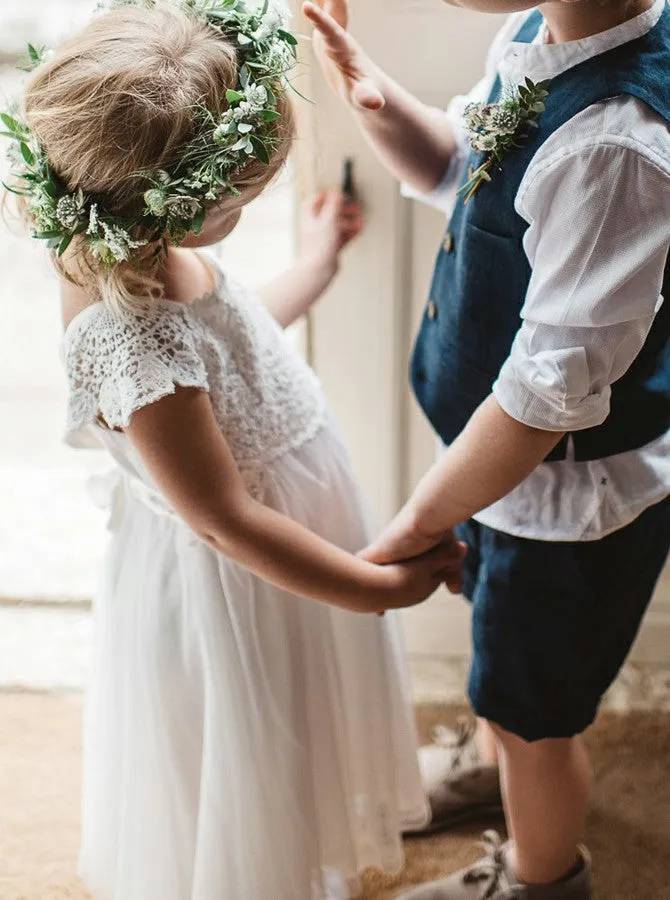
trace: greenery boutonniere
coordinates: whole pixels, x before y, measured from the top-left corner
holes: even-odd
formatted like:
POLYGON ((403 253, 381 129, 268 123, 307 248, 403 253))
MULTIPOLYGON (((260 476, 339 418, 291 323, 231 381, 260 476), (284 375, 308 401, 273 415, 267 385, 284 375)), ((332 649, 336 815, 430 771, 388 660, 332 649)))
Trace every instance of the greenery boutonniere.
POLYGON ((491 181, 491 169, 499 167, 503 157, 513 149, 523 146, 530 137, 528 128, 538 128, 537 119, 544 110, 550 82, 544 81, 536 84, 526 77, 524 84, 508 91, 499 103, 472 103, 466 107, 464 115, 470 145, 474 151, 488 153, 485 161, 475 170, 470 167, 467 180, 457 193, 464 195, 464 203, 468 202, 484 182, 491 181))

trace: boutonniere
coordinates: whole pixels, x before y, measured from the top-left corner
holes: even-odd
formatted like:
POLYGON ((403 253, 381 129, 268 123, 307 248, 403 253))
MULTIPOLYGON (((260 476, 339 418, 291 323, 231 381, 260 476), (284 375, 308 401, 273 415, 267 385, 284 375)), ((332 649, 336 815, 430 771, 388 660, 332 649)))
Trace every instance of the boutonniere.
POLYGON ((470 145, 474 151, 488 153, 485 161, 475 170, 470 167, 466 183, 459 189, 458 194, 464 195, 464 204, 468 202, 484 182, 492 181, 491 170, 500 166, 503 157, 515 148, 523 146, 530 138, 529 129, 538 127, 537 120, 544 110, 550 82, 544 81, 536 84, 526 77, 524 84, 508 91, 499 103, 472 103, 466 107, 464 117, 470 145))

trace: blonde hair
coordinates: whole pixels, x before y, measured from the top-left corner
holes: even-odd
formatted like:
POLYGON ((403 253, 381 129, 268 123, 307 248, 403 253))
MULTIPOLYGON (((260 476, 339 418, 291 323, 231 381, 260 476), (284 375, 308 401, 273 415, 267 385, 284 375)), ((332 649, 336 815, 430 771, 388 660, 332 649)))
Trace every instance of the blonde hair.
MULTIPOLYGON (((172 161, 194 135, 198 106, 219 115, 229 107, 225 91, 238 87, 238 61, 235 47, 206 25, 165 1, 151 8, 124 6, 93 20, 83 32, 60 47, 46 65, 39 68, 28 83, 25 94, 25 116, 31 130, 44 149, 56 174, 72 193, 81 187, 87 194, 103 196, 106 210, 130 218, 141 215, 144 206, 143 193, 149 185, 136 174, 144 170, 169 169, 172 161)), ((108 268, 89 253, 82 238, 75 238, 67 252, 55 262, 60 274, 116 309, 147 309, 163 292, 157 277, 160 258, 156 241, 142 248, 131 259, 108 268)), ((216 205, 233 211, 258 196, 278 172, 287 158, 294 129, 294 116, 288 96, 278 96, 276 130, 269 165, 254 158, 230 180, 240 192, 240 197, 225 196, 216 205)))

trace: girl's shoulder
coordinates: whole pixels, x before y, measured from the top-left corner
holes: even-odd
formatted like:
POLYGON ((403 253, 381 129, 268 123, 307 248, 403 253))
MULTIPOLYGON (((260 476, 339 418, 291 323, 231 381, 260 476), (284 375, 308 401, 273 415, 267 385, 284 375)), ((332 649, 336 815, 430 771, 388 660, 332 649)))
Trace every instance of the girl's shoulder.
POLYGON ((101 301, 87 306, 72 319, 65 331, 61 351, 68 387, 68 433, 102 421, 110 428, 126 427, 134 411, 174 392, 177 386, 192 387, 209 390, 209 382, 198 322, 186 304, 170 301, 160 301, 145 313, 121 312, 110 309, 101 301))

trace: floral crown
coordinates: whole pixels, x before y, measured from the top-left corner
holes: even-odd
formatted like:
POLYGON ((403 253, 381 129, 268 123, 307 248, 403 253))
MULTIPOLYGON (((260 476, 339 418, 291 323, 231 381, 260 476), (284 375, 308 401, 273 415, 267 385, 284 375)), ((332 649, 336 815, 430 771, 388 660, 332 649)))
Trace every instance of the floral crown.
MULTIPOLYGON (((241 0, 169 0, 174 5, 203 22, 238 47, 239 84, 226 92, 229 108, 220 116, 201 106, 196 110, 197 134, 182 150, 171 170, 140 171, 135 176, 151 186, 143 192, 144 211, 136 218, 124 218, 106 211, 104 197, 91 195, 80 189, 70 193, 52 167, 46 153, 20 114, 13 109, 0 115, 4 129, 0 134, 12 141, 8 154, 14 183, 4 188, 23 197, 34 224, 32 235, 62 256, 75 236, 83 235, 91 254, 108 267, 129 259, 135 250, 153 241, 161 241, 156 253, 165 249, 168 242, 180 243, 189 232, 200 233, 208 206, 226 194, 239 195, 231 180, 253 157, 268 165, 277 142, 275 121, 280 118, 277 95, 291 85, 286 77, 297 61, 296 39, 285 27, 285 16, 267 0, 262 7, 253 7, 241 0), (136 239, 140 230, 150 238, 136 239)), ((31 71, 47 61, 52 52, 30 46, 24 71, 31 71)), ((156 7, 158 0, 109 0, 100 6, 107 10, 124 6, 156 7)))

